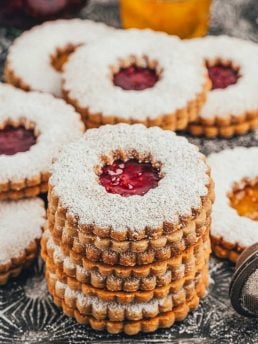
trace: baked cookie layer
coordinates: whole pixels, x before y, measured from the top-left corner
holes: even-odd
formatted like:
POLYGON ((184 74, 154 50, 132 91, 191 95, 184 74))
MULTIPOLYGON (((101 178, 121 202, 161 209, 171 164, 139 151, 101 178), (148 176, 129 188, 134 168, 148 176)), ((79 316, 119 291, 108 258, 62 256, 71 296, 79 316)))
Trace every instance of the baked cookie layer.
POLYGON ((105 232, 102 237, 94 234, 94 229, 92 232, 89 228, 84 232, 74 226, 70 226, 67 220, 63 219, 64 226, 60 224, 62 220, 57 214, 59 210, 54 211, 50 205, 48 209, 48 227, 56 243, 68 248, 77 253, 84 255, 92 255, 93 259, 95 255, 99 256, 103 256, 104 250, 108 250, 115 255, 121 253, 131 252, 133 254, 141 254, 151 250, 156 251, 162 249, 167 251, 171 251, 171 256, 181 252, 186 248, 194 244, 203 234, 210 225, 211 201, 209 200, 196 219, 196 220, 189 223, 180 230, 180 228, 170 233, 164 233, 161 236, 152 238, 151 237, 134 241, 133 238, 129 238, 130 240, 119 241, 109 237, 105 232))
POLYGON ((158 287, 163 287, 176 280, 192 276, 194 271, 202 267, 205 262, 208 258, 210 251, 210 243, 208 231, 200 238, 196 244, 190 247, 181 254, 166 261, 158 262, 148 265, 131 267, 113 266, 90 261, 84 257, 75 264, 70 257, 63 254, 61 248, 54 243, 49 232, 45 230, 41 242, 41 253, 47 264, 47 270, 56 272, 57 276, 65 275, 81 283, 89 285, 96 288, 114 291, 124 291, 131 292, 140 290, 144 291, 148 290, 152 290, 158 287))
POLYGON ((221 137, 228 138, 232 137, 236 135, 243 135, 250 131, 251 131, 255 130, 258 126, 258 111, 257 113, 257 118, 255 118, 245 119, 243 122, 234 124, 233 123, 228 125, 222 126, 216 125, 210 126, 208 125, 206 126, 199 123, 193 123, 188 126, 188 129, 191 134, 195 136, 207 136, 205 137, 210 138, 221 137))
POLYGON ((255 61, 258 50, 258 45, 253 42, 222 35, 223 36, 208 36, 204 38, 190 40, 186 42, 187 46, 197 55, 203 58, 208 70, 212 83, 212 89, 209 93, 206 102, 200 111, 199 116, 188 128, 191 133, 196 136, 205 136, 210 138, 217 137, 230 137, 236 135, 242 135, 257 128, 258 124, 258 82, 255 76, 258 72, 258 67, 255 61))
POLYGON ((139 321, 114 322, 106 320, 97 320, 93 317, 88 315, 82 315, 79 311, 74 309, 66 304, 64 300, 53 293, 53 299, 56 305, 62 308, 65 314, 69 316, 74 317, 78 322, 82 324, 86 324, 90 325, 94 329, 100 331, 106 330, 110 333, 115 334, 122 332, 126 333, 128 335, 134 335, 140 332, 153 332, 160 328, 167 328, 172 326, 175 321, 180 321, 184 320, 190 311, 195 309, 198 307, 200 298, 204 296, 206 292, 206 288, 208 284, 208 278, 207 278, 196 294, 192 299, 187 302, 180 305, 174 308, 173 311, 162 313, 153 318, 139 321))
MULTIPOLYGON (((135 246, 133 242, 129 242, 130 246, 137 247, 137 243, 139 243, 139 247, 143 247, 139 251, 124 248, 129 245, 123 245, 119 241, 117 247, 120 246, 125 249, 115 250, 115 251, 107 247, 97 247, 91 244, 83 244, 79 242, 73 242, 73 246, 71 247, 65 243, 54 237, 53 238, 54 243, 60 246, 65 255, 69 255, 73 261, 77 262, 85 258, 94 262, 102 262, 105 264, 113 265, 130 266, 143 265, 150 264, 154 262, 166 260, 174 257, 182 253, 186 249, 197 242, 198 240, 205 232, 209 232, 210 226, 210 219, 198 230, 198 237, 194 232, 194 235, 189 235, 189 241, 185 241, 182 243, 177 244, 169 242, 162 247, 151 247, 151 245, 144 250, 144 246, 138 241, 135 246)), ((155 241, 162 240, 162 236, 161 239, 155 241)), ((149 244, 147 240, 147 245, 149 244)))
POLYGON ((110 36, 87 47, 78 48, 68 61, 63 76, 63 93, 66 100, 73 105, 82 116, 83 120, 88 127, 98 127, 104 124, 114 124, 122 122, 130 124, 141 123, 147 126, 159 126, 165 129, 174 130, 182 130, 186 128, 187 124, 196 118, 204 103, 210 86, 206 71, 201 58, 197 58, 176 36, 170 36, 164 33, 147 30, 130 29, 116 31, 110 36), (119 86, 115 83, 115 77, 117 73, 131 68, 148 69, 155 73, 157 80, 155 84, 145 89, 126 89, 119 86))
POLYGON ((34 27, 30 30, 23 33, 15 40, 8 53, 4 72, 6 81, 14 85, 27 91, 33 90, 52 94, 61 98, 61 71, 66 61, 70 55, 77 47, 85 44, 87 45, 111 33, 114 29, 103 24, 94 22, 89 20, 71 19, 73 20, 60 20, 50 21, 34 27))
POLYGON ((0 130, 1 142, 0 165, 0 199, 17 199, 27 197, 33 197, 42 192, 46 192, 50 173, 50 169, 52 162, 57 156, 63 145, 81 136, 84 127, 77 113, 68 105, 62 100, 57 99, 50 95, 46 95, 34 92, 27 93, 9 86, 2 84, 0 86, 0 98, 1 102, 0 117, 0 130), (33 136, 33 142, 30 147, 24 148, 28 135, 33 136))
POLYGON ((16 201, 0 201, 0 232, 1 236, 0 247, 0 284, 5 284, 10 277, 15 277, 34 260, 38 251, 38 243, 42 233, 42 229, 45 221, 45 210, 43 201, 38 198, 31 199, 16 201))
POLYGON ((258 241, 257 222, 256 220, 246 216, 241 216, 236 209, 233 208, 230 203, 230 198, 234 196, 234 192, 240 192, 244 190, 247 185, 251 186, 257 184, 258 168, 256 163, 258 156, 258 151, 257 147, 248 148, 240 147, 235 147, 237 148, 225 150, 221 152, 209 155, 208 161, 212 169, 212 176, 215 182, 215 188, 216 198, 212 212, 212 222, 211 231, 212 247, 217 255, 222 258, 228 258, 235 263, 240 253, 247 247, 258 241))
POLYGON ((184 138, 177 136, 170 131, 164 131, 157 127, 153 128, 147 128, 142 125, 135 125, 120 124, 113 126, 105 126, 87 131, 83 138, 65 148, 53 167, 53 173, 50 181, 49 202, 50 227, 53 228, 53 215, 56 229, 66 227, 71 231, 76 231, 87 234, 93 234, 102 238, 109 238, 118 241, 135 241, 152 238, 157 239, 163 235, 182 232, 184 228, 191 231, 187 226, 199 226, 205 216, 209 217, 210 208, 214 198, 212 181, 210 175, 210 171, 205 158, 199 151, 184 138), (148 161, 159 168, 160 180, 156 188, 152 189, 142 196, 122 197, 120 195, 107 192, 99 181, 99 175, 106 164, 112 163, 117 159, 125 160, 136 159, 140 161, 148 161), (74 179, 75 173, 79 177, 74 179))
POLYGON ((91 315, 97 320, 124 321, 133 321, 151 318, 155 317, 159 314, 166 312, 171 311, 176 307, 186 303, 199 293, 202 293, 205 285, 208 279, 207 266, 196 277, 194 282, 190 282, 177 292, 172 292, 166 296, 158 299, 153 298, 149 301, 139 301, 141 302, 132 301, 128 304, 121 303, 116 301, 104 301, 98 297, 92 296, 73 289, 62 281, 59 281, 53 273, 47 273, 46 277, 50 293, 63 300, 65 304, 84 315, 91 315))

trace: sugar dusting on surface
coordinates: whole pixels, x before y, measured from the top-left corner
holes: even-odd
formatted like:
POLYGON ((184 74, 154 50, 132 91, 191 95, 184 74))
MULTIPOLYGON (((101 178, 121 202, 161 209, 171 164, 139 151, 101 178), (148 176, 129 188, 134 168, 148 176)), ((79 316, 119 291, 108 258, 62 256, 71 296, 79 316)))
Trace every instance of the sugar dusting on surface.
POLYGON ((213 206, 212 215, 212 224, 211 229, 212 235, 219 237, 223 237, 223 239, 233 244, 238 243, 242 246, 250 246, 258 241, 257 221, 253 220, 238 214, 236 209, 232 208, 227 194, 232 191, 234 183, 240 183, 246 178, 253 181, 258 175, 258 147, 247 148, 241 147, 237 147, 233 149, 224 150, 218 153, 211 154, 208 159, 208 162, 212 170, 212 174, 215 184, 215 190, 216 198, 213 206))
POLYGON ((244 289, 242 293, 246 293, 253 296, 254 297, 258 298, 258 268, 247 280, 246 284, 244 285, 244 289))
POLYGON ((202 93, 207 79, 207 73, 200 57, 194 53, 175 36, 170 36, 164 33, 147 30, 130 29, 126 31, 122 30, 117 31, 111 35, 90 45, 78 48, 65 65, 63 89, 68 93, 69 97, 77 102, 81 108, 87 108, 88 113, 97 114, 101 113, 105 116, 114 116, 129 120, 133 119, 139 121, 174 113, 178 110, 187 108, 189 102, 195 100, 198 94, 202 93), (128 91, 113 85, 111 67, 120 68, 119 61, 128 59, 133 56, 141 67, 147 67, 149 63, 143 58, 147 56, 149 61, 157 61, 157 69, 161 71, 161 76, 158 82, 152 87, 140 92, 132 90, 128 91))
POLYGON ((10 49, 8 56, 8 66, 14 73, 18 77, 33 90, 50 93, 61 98, 61 74, 55 70, 51 64, 51 56, 53 56, 58 48, 63 50, 68 45, 75 45, 88 44, 93 41, 111 33, 113 30, 102 23, 96 23, 92 21, 83 21, 79 19, 71 20, 59 20, 45 23, 35 27, 19 36, 10 49))
POLYGON ((208 36, 204 38, 189 40, 187 42, 187 46, 198 55, 207 61, 215 61, 219 59, 222 61, 228 61, 239 68, 240 77, 235 84, 223 89, 216 89, 209 92, 206 102, 201 110, 200 115, 204 119, 217 117, 222 118, 230 116, 242 118, 243 114, 254 111, 258 108, 258 80, 255 76, 258 72, 258 67, 256 60, 258 53, 258 44, 246 40, 242 40, 224 35, 218 36, 208 36))
POLYGON ((158 299, 155 298, 148 302, 126 303, 103 301, 97 297, 83 294, 82 292, 71 289, 68 285, 64 283, 59 281, 54 273, 51 273, 49 277, 53 281, 55 282, 55 288, 63 293, 64 293, 64 299, 70 300, 74 299, 77 303, 79 309, 88 306, 92 306, 93 310, 96 309, 102 310, 103 309, 108 309, 124 311, 132 313, 135 312, 145 312, 143 311, 150 312, 159 311, 159 307, 170 301, 173 306, 173 296, 176 294, 169 294, 165 297, 158 299))
POLYGON ((84 127, 79 116, 72 107, 68 105, 62 100, 46 94, 42 94, 35 92, 24 92, 4 84, 0 84, 0 100, 1 104, 0 111, 0 123, 2 124, 9 120, 15 123, 19 123, 23 119, 35 126, 34 128, 37 138, 37 142, 28 151, 9 156, 5 155, 0 155, 0 183, 6 183, 10 180, 19 182, 26 178, 32 178, 50 170, 52 164, 52 160, 56 158, 58 154, 64 145, 80 137, 84 127))
POLYGON ((31 199, 16 201, 4 201, 0 202, 0 235, 2 239, 0 241, 0 263, 6 263, 13 258, 19 257, 32 241, 40 238, 42 232, 42 228, 45 221, 45 210, 43 201, 38 198, 36 199, 31 199))
POLYGON ((198 150, 184 138, 177 136, 172 131, 164 131, 157 127, 147 128, 142 125, 135 125, 119 124, 112 126, 108 125, 87 131, 82 139, 66 147, 53 166, 53 172, 50 183, 54 186, 54 190, 60 198, 62 203, 72 215, 77 215, 81 224, 94 224, 101 227, 113 227, 115 231, 121 231, 129 228, 136 231, 144 229, 145 227, 154 228, 162 226, 164 221, 177 224, 180 216, 192 216, 192 209, 199 209, 201 205, 201 197, 207 195, 208 191, 209 178, 206 164, 198 150), (156 188, 151 190, 143 196, 120 197, 120 195, 107 193, 104 187, 99 184, 97 175, 94 167, 102 165, 101 156, 108 156, 112 159, 111 153, 118 150, 123 151, 130 157, 131 152, 136 151, 142 158, 151 156, 152 164, 158 163, 162 165, 160 173, 163 177, 156 188), (73 179, 75 174, 77 178, 73 179))

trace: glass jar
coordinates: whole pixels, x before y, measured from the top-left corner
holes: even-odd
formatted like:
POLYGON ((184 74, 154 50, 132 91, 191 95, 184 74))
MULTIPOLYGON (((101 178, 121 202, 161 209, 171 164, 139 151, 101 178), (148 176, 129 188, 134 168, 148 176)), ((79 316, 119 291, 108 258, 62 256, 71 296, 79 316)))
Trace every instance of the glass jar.
POLYGON ((86 4, 88 0, 0 0, 0 26, 11 26, 24 29, 47 20, 55 19, 60 18, 70 18, 76 16, 79 12, 86 4))
POLYGON ((150 28, 155 30, 164 31, 170 34, 178 35, 182 38, 190 38, 204 36, 207 32, 208 28, 210 7, 212 0, 120 0, 120 10, 122 23, 125 28, 150 28))

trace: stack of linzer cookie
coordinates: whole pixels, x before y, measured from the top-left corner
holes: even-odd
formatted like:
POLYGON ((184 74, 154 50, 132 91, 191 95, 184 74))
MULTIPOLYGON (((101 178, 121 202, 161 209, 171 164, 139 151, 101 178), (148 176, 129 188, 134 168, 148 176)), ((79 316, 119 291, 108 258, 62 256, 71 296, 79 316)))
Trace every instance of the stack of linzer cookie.
POLYGON ((107 330, 111 333, 125 332, 132 335, 140 331, 150 332, 163 327, 169 327, 177 320, 183 320, 191 310, 198 306, 200 298, 204 296, 208 282, 208 265, 210 250, 209 234, 213 196, 213 186, 210 176, 210 171, 202 154, 184 138, 176 136, 173 132, 137 125, 118 124, 114 126, 105 126, 87 132, 82 139, 66 147, 55 163, 49 187, 49 202, 47 226, 42 239, 42 254, 46 264, 46 277, 49 289, 56 304, 62 307, 65 313, 76 318, 81 323, 86 323, 98 330, 107 330))

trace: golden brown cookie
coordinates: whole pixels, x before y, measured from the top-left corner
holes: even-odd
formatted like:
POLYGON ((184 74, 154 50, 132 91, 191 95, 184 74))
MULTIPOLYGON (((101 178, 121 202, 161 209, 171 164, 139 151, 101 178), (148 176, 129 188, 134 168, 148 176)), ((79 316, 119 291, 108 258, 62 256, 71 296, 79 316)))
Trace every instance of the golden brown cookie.
POLYGON ((197 55, 204 59, 212 85, 212 88, 207 97, 207 101, 200 111, 199 116, 188 128, 191 133, 196 136, 205 136, 211 138, 219 136, 227 138, 236 135, 242 135, 258 127, 258 83, 255 76, 258 72, 258 68, 255 60, 257 55, 258 45, 253 42, 227 36, 208 36, 204 38, 189 40, 186 44, 197 55))
POLYGON ((250 113, 250 114, 246 120, 241 123, 232 124, 223 126, 216 125, 205 125, 199 124, 196 122, 189 124, 188 128, 191 134, 195 136, 206 136, 207 138, 211 138, 220 137, 229 138, 235 135, 243 135, 250 131, 251 131, 255 130, 258 126, 258 110, 257 113, 250 113))
POLYGON ((106 36, 112 32, 113 28, 109 27, 102 23, 97 23, 93 21, 77 19, 67 20, 62 19, 46 22, 37 26, 21 34, 14 42, 10 48, 8 54, 4 72, 6 81, 14 85, 27 91, 33 90, 52 94, 59 97, 61 96, 61 72, 65 63, 78 46, 86 44, 86 46, 94 41, 106 36))
POLYGON ((157 127, 147 128, 142 125, 117 124, 113 126, 108 125, 87 131, 81 139, 67 146, 54 163, 50 182, 48 220, 42 242, 42 256, 46 263, 46 277, 49 289, 56 303, 62 306, 67 314, 75 316, 83 322, 89 321, 95 329, 99 327, 91 321, 102 321, 102 327, 112 332, 124 331, 132 334, 145 329, 141 322, 146 318, 154 318, 156 327, 163 326, 158 317, 164 313, 169 315, 167 324, 185 317, 189 311, 188 302, 197 305, 199 296, 204 294, 208 279, 208 262, 210 251, 209 233, 211 216, 211 206, 214 198, 212 181, 209 168, 204 157, 195 146, 189 144, 186 139, 176 136, 172 131, 165 131, 157 127), (177 318, 173 311, 184 305, 177 318), (107 324, 108 318, 114 328, 107 324))
MULTIPOLYGON (((124 245, 120 242, 117 243, 113 241, 112 243, 116 250, 110 249, 106 243, 110 240, 98 240, 99 246, 97 247, 91 244, 83 244, 73 239, 73 244, 72 248, 64 242, 53 236, 53 240, 55 244, 60 246, 65 255, 70 256, 72 260, 76 262, 81 261, 84 257, 94 262, 102 262, 106 264, 116 265, 131 266, 147 264, 150 264, 157 261, 161 261, 169 259, 183 252, 187 248, 195 244, 201 235, 210 230, 210 220, 208 220, 207 224, 199 228, 198 238, 194 232, 194 236, 189 235, 189 241, 185 241, 181 244, 170 243, 169 239, 167 244, 162 247, 157 245, 157 241, 163 242, 167 240, 169 236, 150 241, 155 243, 157 247, 148 247, 149 243, 148 240, 143 240, 144 244, 140 241, 136 242, 125 242, 124 245), (102 247, 100 246, 100 242, 104 242, 102 247), (129 247, 131 246, 135 248, 133 250, 129 247), (143 249, 147 246, 147 249, 143 249)), ((169 237, 175 238, 176 235, 180 235, 180 233, 175 233, 169 237)), ((69 236, 68 240, 71 240, 69 236)))
POLYGON ((132 265, 135 261, 139 265, 143 263, 147 264, 153 261, 158 260, 168 259, 178 254, 196 242, 210 226, 211 201, 209 201, 196 220, 191 222, 186 226, 171 233, 165 234, 157 238, 144 239, 135 241, 131 240, 119 241, 106 237, 100 237, 94 234, 81 231, 70 225, 64 218, 64 226, 60 225, 60 218, 53 214, 50 206, 48 210, 48 227, 56 244, 61 246, 66 251, 73 251, 75 255, 82 255, 93 261, 102 261, 107 264, 112 261, 119 265, 123 260, 123 264, 132 265))
POLYGON ((59 280, 54 273, 47 272, 46 275, 47 282, 50 293, 64 300, 65 304, 84 315, 90 315, 99 320, 107 319, 113 321, 124 321, 128 320, 132 321, 153 318, 159 314, 173 310, 173 308, 181 305, 192 299, 197 294, 203 291, 204 286, 208 279, 208 268, 206 263, 206 267, 195 276, 195 280, 191 281, 187 281, 183 289, 176 291, 172 291, 168 294, 160 298, 153 298, 148 301, 139 301, 133 300, 129 303, 121 303, 117 300, 113 300, 105 301, 98 297, 98 296, 86 294, 82 291, 73 289, 63 281, 59 280))
POLYGON ((210 170, 203 155, 184 138, 176 136, 174 133, 156 128, 147 128, 141 125, 118 124, 114 126, 107 125, 100 128, 87 131, 82 139, 68 146, 62 153, 54 165, 50 183, 49 200, 49 223, 51 228, 55 227, 56 234, 65 227, 69 236, 74 236, 76 232, 82 232, 81 236, 94 235, 98 237, 118 241, 138 241, 144 239, 158 239, 164 234, 163 240, 167 240, 165 235, 176 233, 183 236, 184 229, 188 232, 195 232, 210 216, 211 204, 214 198, 212 181, 210 177, 210 170), (129 178, 134 185, 123 181, 129 178), (138 171, 135 177, 132 170, 138 171), (196 173, 188 173, 194 169, 196 173), (79 176, 75 180, 74 175, 79 176))
MULTIPOLYGON (((83 292, 83 294, 90 296, 94 296, 104 301, 111 302, 127 303, 136 302, 148 302, 155 298, 163 298, 172 293, 180 295, 186 295, 187 289, 190 285, 194 286, 197 278, 200 274, 203 269, 207 269, 208 260, 209 256, 207 256, 204 265, 193 271, 191 275, 174 281, 165 286, 148 291, 139 291, 133 292, 115 291, 115 292, 107 290, 95 288, 86 284, 81 283, 72 278, 69 278, 65 275, 61 275, 60 281, 66 284, 73 290, 83 292)), ((47 268, 46 275, 51 274, 47 268)))
POLYGON ((145 291, 152 290, 158 287, 162 287, 167 285, 173 281, 187 277, 193 276, 193 273, 201 268, 208 259, 210 250, 209 230, 202 236, 195 245, 189 248, 179 255, 163 262, 157 262, 150 265, 132 267, 112 266, 92 262, 83 257, 81 265, 73 263, 69 256, 65 256, 62 252, 59 246, 55 245, 49 232, 45 230, 41 242, 41 253, 47 265, 48 270, 56 273, 58 277, 65 275, 72 280, 98 288, 113 291, 121 291, 132 292, 140 290, 145 291))
POLYGON ((222 258, 227 258, 235 263, 239 255, 244 249, 258 241, 257 221, 258 217, 257 207, 258 201, 258 167, 256 163, 258 156, 258 147, 247 148, 243 147, 237 147, 235 148, 222 151, 222 152, 211 154, 208 159, 210 165, 212 169, 212 173, 215 183, 216 198, 212 212, 212 222, 211 231, 212 247, 216 255, 222 258))
POLYGON ((12 277, 15 277, 33 261, 37 255, 38 251, 38 243, 41 236, 42 230, 45 220, 45 210, 43 201, 38 198, 16 201, 0 201, 0 233, 1 237, 0 246, 0 285, 7 283, 8 279, 12 277))
POLYGON ((190 311, 195 309, 198 307, 200 298, 204 296, 206 292, 206 288, 208 284, 208 279, 206 279, 203 284, 199 286, 198 294, 194 295, 190 300, 174 308, 172 311, 168 312, 162 313, 153 318, 144 320, 137 321, 115 322, 110 321, 106 320, 97 320, 93 317, 88 315, 83 315, 78 311, 66 304, 65 301, 53 293, 53 297, 55 304, 62 308, 65 314, 69 316, 74 317, 78 322, 82 324, 86 324, 90 325, 94 329, 100 331, 106 330, 110 333, 114 334, 118 333, 123 332, 129 335, 133 335, 142 332, 151 332, 155 331, 159 328, 167 328, 172 326, 175 321, 180 321, 184 320, 190 311))
POLYGON ((1 104, 0 113, 0 200, 7 199, 17 199, 27 197, 33 197, 43 192, 47 191, 51 165, 63 145, 81 136, 84 127, 76 112, 62 100, 57 99, 50 95, 45 95, 34 92, 29 93, 18 90, 8 85, 0 84, 0 100, 1 104))
POLYGON ((164 129, 175 130, 182 130, 186 128, 187 124, 196 118, 205 101, 210 85, 206 69, 201 58, 197 58, 178 38, 160 32, 132 29, 130 30, 120 30, 92 45, 78 48, 68 61, 63 76, 63 93, 66 100, 74 106, 81 115, 87 127, 93 128, 106 124, 126 123, 131 124, 141 123, 147 126, 159 126, 164 129))

